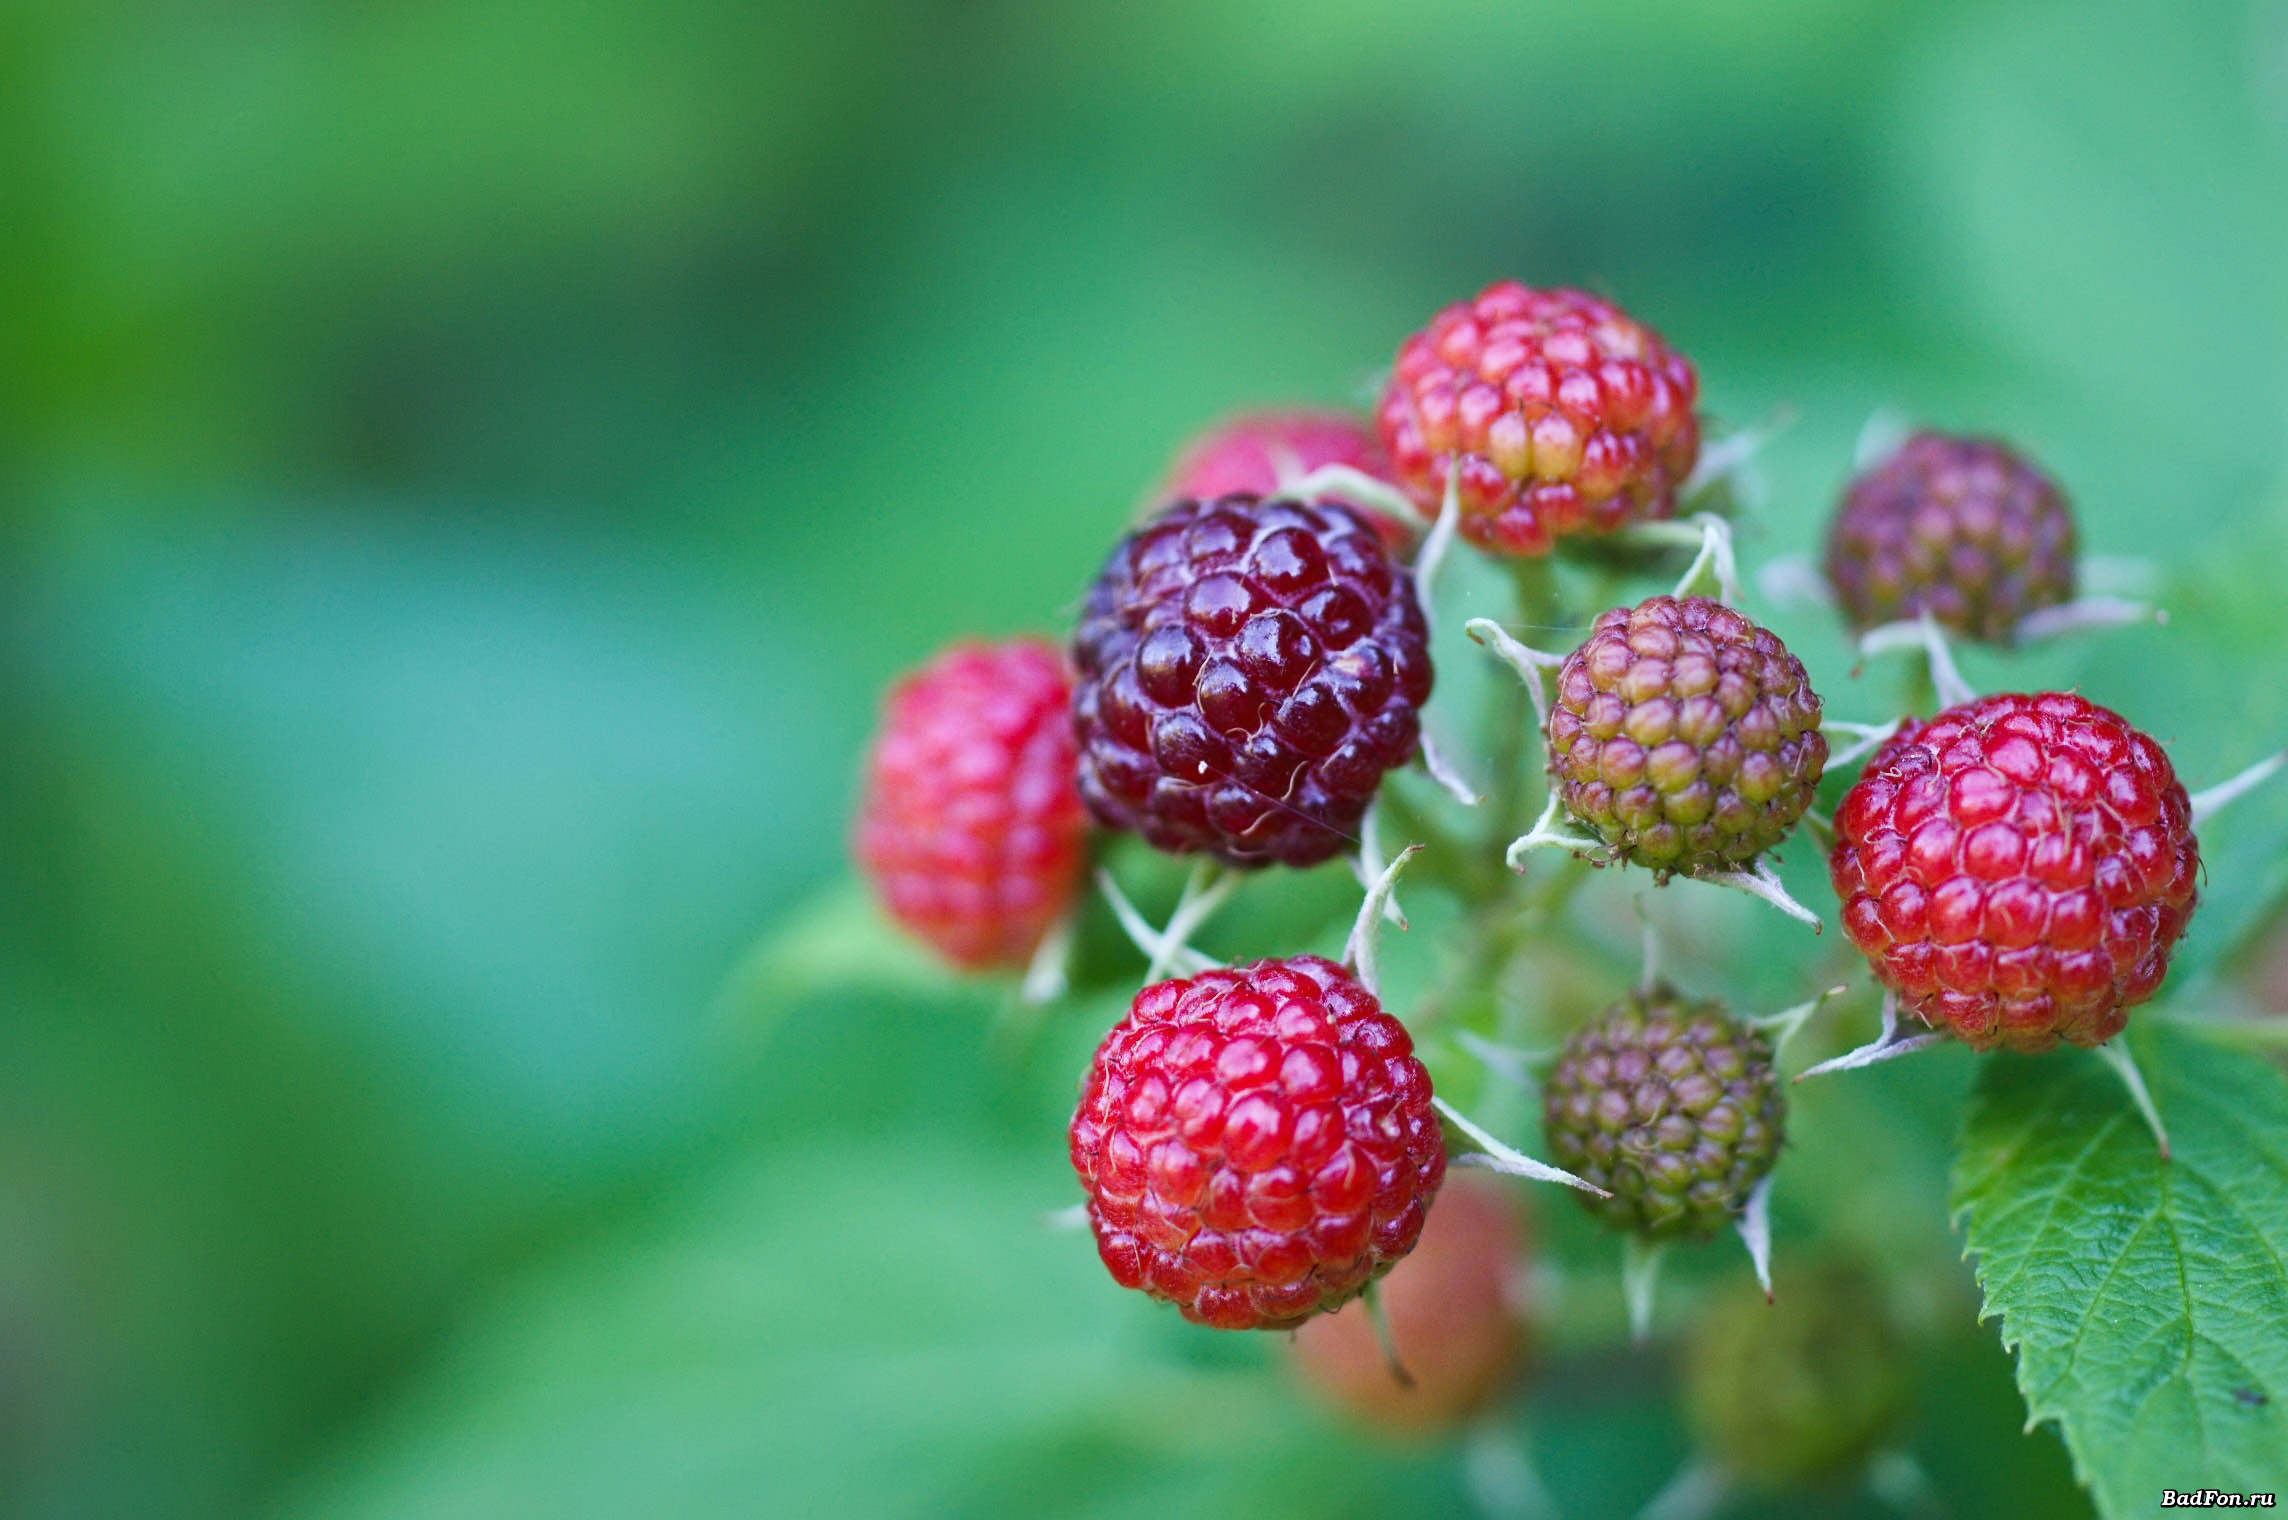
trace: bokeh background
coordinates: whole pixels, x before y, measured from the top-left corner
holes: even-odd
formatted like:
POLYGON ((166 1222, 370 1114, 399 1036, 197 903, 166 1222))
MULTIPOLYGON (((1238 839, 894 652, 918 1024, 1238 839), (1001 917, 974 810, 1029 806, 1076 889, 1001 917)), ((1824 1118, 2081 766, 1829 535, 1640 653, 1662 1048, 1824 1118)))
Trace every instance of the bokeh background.
MULTIPOLYGON (((2102 700, 2156 692, 2217 774, 2288 729, 2277 578, 2288 543, 2288 3, 2172 0, 1317 3, 785 0, 12 0, 0 9, 0 1511, 30 1517, 1445 1513, 1469 1467, 1453 1450, 1362 1447, 1284 1390, 1273 1347, 1218 1341, 1110 1292, 1083 1241, 1031 1228, 1070 1197, 1060 1127, 1087 1027, 1003 1039, 997 992, 952 993, 840 943, 843 822, 877 689, 954 633, 1054 627, 1176 442, 1234 405, 1360 399, 1408 329, 1497 276, 1616 294, 1696 357, 1712 415, 1739 425, 1788 407, 1753 556, 1807 545, 1875 408, 2022 438, 2075 494, 2095 549, 2167 561, 2180 629, 2073 668, 2102 700)), ((2075 1512, 2055 1438, 2027 1438, 1990 1326, 1932 1351, 1943 1398, 1915 1440, 1955 1514, 2075 1512)), ((1686 1454, 1659 1378, 1627 1362, 1580 1364, 1536 1397, 1546 1475, 1573 1514, 1628 1513, 1686 1454)), ((1889 1196, 1940 1244, 1936 1177, 1889 1196)))

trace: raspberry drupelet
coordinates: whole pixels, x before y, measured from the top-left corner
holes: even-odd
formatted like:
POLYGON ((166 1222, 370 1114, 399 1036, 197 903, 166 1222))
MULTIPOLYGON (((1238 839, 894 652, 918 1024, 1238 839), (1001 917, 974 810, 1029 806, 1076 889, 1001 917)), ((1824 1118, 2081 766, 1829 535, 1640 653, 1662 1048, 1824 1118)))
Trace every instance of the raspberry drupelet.
POLYGON ((1172 853, 1209 853, 1234 866, 1313 865, 1347 848, 1384 774, 1416 754, 1420 709, 1433 685, 1426 626, 1409 573, 1393 564, 1373 529, 1346 506, 1243 495, 1178 502, 1121 542, 1087 596, 1074 644, 1080 791, 1101 823, 1138 832, 1154 847, 1172 853))
POLYGON ((1993 643, 2011 643, 2018 625, 2031 613, 2072 600, 2076 582, 2076 527, 2066 499, 2048 477, 2000 441, 1922 432, 1853 481, 1828 533, 1825 572, 1849 621, 1860 630, 1929 613, 1938 624, 1963 636, 1993 643))
POLYGON ((1569 814, 1595 832, 1618 860, 1647 867, 1660 874, 1738 870, 1781 842, 1812 803, 1829 751, 1820 727, 1822 707, 1803 665, 1776 636, 1718 600, 1665 596, 1603 613, 1559 670, 1546 728, 1549 772, 1569 814))
MULTIPOLYGON (((1292 480, 1325 466, 1345 466, 1378 481, 1391 481, 1392 469, 1378 437, 1362 419, 1343 412, 1299 409, 1239 414, 1201 434, 1185 445, 1157 496, 1162 502, 1183 498, 1209 499, 1243 493, 1265 496, 1281 494, 1292 480)), ((1341 501, 1374 525, 1386 546, 1396 553, 1410 540, 1409 526, 1365 505, 1349 501, 1338 490, 1325 499, 1341 501)))
POLYGON ((855 855, 890 916, 957 965, 970 969, 1022 966, 1073 900, 1084 864, 1087 816, 1073 779, 1076 751, 1069 718, 1071 683, 1060 651, 1042 639, 1024 638, 998 645, 963 642, 899 681, 889 695, 868 765, 855 831, 855 855))
POLYGON ((1348 971, 1320 957, 1299 955, 1157 983, 1143 989, 1097 1050, 1070 1131, 1071 1160, 1087 1193, 1087 1213, 1102 1258, 1116 1281, 1174 1304, 1192 1321, 1224 1329, 1289 1328, 1351 1299, 1414 1248, 1445 1171, 1446 1152, 1427 1077, 1406 1031, 1348 971))
POLYGON ((1846 931, 1905 1008, 1977 1049, 2046 1050, 2062 1041, 2095 1047, 2122 1031, 2130 1009, 2156 992, 2196 903, 2200 860, 2188 796, 2161 747, 2118 715, 2073 693, 1986 696, 1909 725, 1875 755, 1838 810, 1830 868, 1846 931))
POLYGON ((1523 556, 1545 554, 1565 535, 1608 532, 1633 521, 1667 518, 1698 457, 1697 379, 1691 363, 1614 304, 1575 289, 1538 290, 1506 280, 1444 310, 1402 346, 1377 412, 1377 426, 1401 484, 1428 513, 1439 509, 1453 461, 1460 460, 1461 533, 1488 552, 1523 556))
POLYGON ((1585 1206, 1616 1227, 1652 1239, 1706 1236, 1732 1219, 1777 1159, 1784 1137, 1785 1105, 1768 1039, 1712 1001, 1689 1001, 1665 986, 1628 996, 1582 1027, 1569 1039, 1544 1088, 1544 1128, 1556 1163, 1603 1187, 1611 1196, 1578 1195, 1585 1206))

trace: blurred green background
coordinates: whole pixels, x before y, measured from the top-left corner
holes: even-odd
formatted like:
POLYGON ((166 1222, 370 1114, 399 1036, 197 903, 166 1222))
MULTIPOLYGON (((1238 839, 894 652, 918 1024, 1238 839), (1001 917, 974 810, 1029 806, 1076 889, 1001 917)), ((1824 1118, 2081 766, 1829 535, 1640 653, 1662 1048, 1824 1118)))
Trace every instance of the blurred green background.
MULTIPOLYGON (((1075 1071, 1115 1004, 1012 1052, 989 1037, 999 995, 882 986, 799 998, 767 1044, 708 1013, 745 951, 836 879, 855 764, 881 684, 955 633, 1054 627, 1176 442, 1235 405, 1359 399, 1407 330, 1496 276, 1611 291, 1696 358, 1712 415, 1745 424, 1792 406, 1752 559, 1808 546, 1874 408, 2018 436, 2068 484, 2096 550, 2169 560, 2179 632, 2110 642, 2074 671, 2095 695, 2217 743, 2207 780, 2288 733, 2276 564, 2288 545, 2288 3, 2253 3, 1470 3, 584 0, 10 0, 0 11, 0 1510, 29 1517, 1446 1513, 1469 1469, 1451 1450, 1376 1454, 1287 1396, 1265 1344, 1218 1342, 1110 1289, 1083 1240, 1034 1228, 1072 1194, 1060 1134, 1075 1071)), ((1628 1514, 1687 1447, 1646 1365, 1558 1362, 1533 1398, 1543 1465, 1569 1514, 1628 1514)), ((1946 1398, 1916 1439, 1953 1513, 2072 1513, 2055 1439, 2027 1439, 1988 1328, 1931 1352, 1946 1398)), ((1885 1197, 1949 1261, 1935 1172, 1885 1197)), ((1932 1097, 1875 1073, 1866 1091, 1952 1119, 1966 1064, 1932 1097)), ((2277 884, 2278 859, 2211 862, 2277 884)))

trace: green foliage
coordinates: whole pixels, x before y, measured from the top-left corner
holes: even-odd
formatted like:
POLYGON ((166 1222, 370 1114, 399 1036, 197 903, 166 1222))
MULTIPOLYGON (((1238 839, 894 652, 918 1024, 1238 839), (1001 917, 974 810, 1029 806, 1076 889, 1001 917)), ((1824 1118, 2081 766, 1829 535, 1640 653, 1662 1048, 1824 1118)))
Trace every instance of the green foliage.
MULTIPOLYGON (((836 878, 853 761, 884 679, 956 632, 1055 627, 1176 439, 1232 405, 1348 398, 1431 307, 1504 274, 1609 289, 1695 356, 1721 422, 1794 408, 1742 546, 1753 562, 1812 545, 1871 409, 2011 433, 2062 477, 2100 554, 2151 556, 2175 621, 1968 666, 1983 687, 2074 683, 2157 732, 2200 786, 2288 739, 2284 492, 2278 7, 2076 4, 1549 4, 1076 6, 489 0, 215 6, 27 0, 0 11, 0 1506, 10 1516, 513 1512, 527 1490, 578 1516, 795 1511, 779 1494, 899 1513, 1453 1513, 1464 1501, 1456 1450, 1380 1455, 1293 1406, 1272 1343, 1217 1344, 1111 1292, 1081 1241, 1032 1226, 1071 1197, 1058 1148, 1077 1073, 1135 968, 1099 914, 1083 929, 1082 996, 1027 1021, 991 986, 941 994, 836 878), (922 1232, 927 1263, 880 1246, 902 1220, 922 1232)), ((1943 1226, 1945 1167, 1973 1061, 1952 1051, 1800 1089, 1774 1204, 1779 1256, 1839 1235, 1923 1292, 1912 1449, 1956 1514, 2074 1512, 2060 1446, 2027 1438, 1992 1335, 1974 1336, 1943 1226)), ((1630 1513, 1688 1453, 1659 1363, 1623 1352, 1609 1241, 1563 1202, 1540 1213, 1564 1294, 1523 1428, 1569 1515, 1630 1513)), ((1856 972, 1849 951, 1747 903, 1672 890, 1659 901, 1674 953, 1742 1007, 1777 1008, 1856 972)), ((2288 885, 2288 784, 2245 800, 2205 841, 2208 873, 2174 997, 2215 989, 2288 885)), ((1605 875, 1571 945, 1512 988, 1554 1027, 1605 1002, 1634 971, 1628 886, 1605 875)), ((1219 956, 1334 945, 1354 894, 1340 868, 1250 888, 1202 942, 1219 956)), ((1856 665, 1824 609, 1772 614, 1843 718, 1885 717, 1898 672, 1856 665)), ((1393 986, 1426 997, 1461 915, 1412 879, 1393 986)), ((1439 645, 1441 700, 1471 707, 1491 679, 1459 618, 1507 606, 1465 571, 1439 645)), ((1436 1075, 1481 1122, 1530 1144, 1531 1104, 1441 1051, 1436 1075)), ((1670 1262, 1663 1331, 1744 1269, 1728 1240, 1670 1262)), ((1776 1501, 1761 1514, 1878 1512, 1856 1494, 1776 1501)), ((1863 996, 1813 1028, 1827 1054, 1869 1021, 1863 996)), ((1818 850, 1788 850, 1790 887, 1825 908, 1818 850)), ((1114 852, 1151 912, 1175 889, 1114 852)))
POLYGON ((2148 1514, 2163 1489, 2277 1490, 2288 1483, 2288 1131, 2288 1084, 2264 1064, 2163 1028, 2135 1042, 2153 1095, 2171 1134, 2174 1160, 2164 1162, 2120 1081, 2095 1058, 2074 1054, 1992 1060, 1969 1113, 1953 1191, 1988 1306, 2019 1358, 2018 1376, 2033 1420, 2055 1421, 2106 1515, 2148 1514))

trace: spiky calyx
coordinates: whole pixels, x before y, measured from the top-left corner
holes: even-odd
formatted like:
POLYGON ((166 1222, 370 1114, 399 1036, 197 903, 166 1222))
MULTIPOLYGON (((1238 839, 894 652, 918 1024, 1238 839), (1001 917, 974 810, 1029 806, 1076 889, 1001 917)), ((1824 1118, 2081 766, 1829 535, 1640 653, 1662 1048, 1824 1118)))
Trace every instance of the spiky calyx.
POLYGON ((1080 789, 1094 815, 1108 826, 1134 830, 1164 852, 1210 854, 1238 867, 1316 864, 1352 845, 1365 808, 1386 773, 1415 755, 1432 676, 1425 621, 1409 573, 1393 564, 1373 529, 1343 505, 1241 496, 1180 501, 1122 541, 1088 594, 1074 645, 1080 789))
POLYGON ((1699 597, 1656 596, 1634 607, 1607 610, 1559 671, 1546 731, 1550 774, 1569 815, 1596 833, 1617 859, 1666 873, 1735 870, 1781 842, 1812 804, 1829 750, 1820 729, 1821 705, 1802 664, 1775 635, 1721 602, 1699 597))
POLYGON ((1378 409, 1376 423, 1401 483, 1428 513, 1437 510, 1458 459, 1462 534, 1483 549, 1508 555, 1543 555, 1566 535, 1608 532, 1630 522, 1668 517, 1698 455, 1697 380, 1691 363, 1613 303, 1574 289, 1539 290, 1506 280, 1444 310, 1402 346, 1378 409))
POLYGON ((1712 1000, 1688 1001, 1669 987, 1658 986, 1614 1004, 1571 1036, 1544 1088, 1544 1127, 1554 1162, 1609 1191, 1609 1199, 1577 1192, 1582 1204, 1614 1225, 1651 1240, 1704 1237, 1731 1221, 1773 1166, 1783 1143, 1786 1109, 1769 1040, 1712 1000))
POLYGON ((2114 712, 2071 693, 1997 694, 1947 709, 1925 723, 1911 723, 1878 751, 1839 807, 1830 870, 1847 933, 1903 1007, 1978 1049, 2046 1050, 2061 1042, 2094 1047, 2121 1032, 2132 1008, 2156 992, 2196 904, 2200 859, 2188 795, 2160 746, 2114 712))
POLYGON ((1350 1300, 1414 1248, 1445 1171, 1446 1153, 1427 1074, 1406 1031, 1348 971, 1317 956, 1297 956, 1156 983, 1143 989, 1097 1050, 1070 1132, 1071 1159, 1084 1187, 1098 1251, 1116 1281, 1177 1305, 1186 1318, 1221 1329, 1290 1328, 1350 1300))

